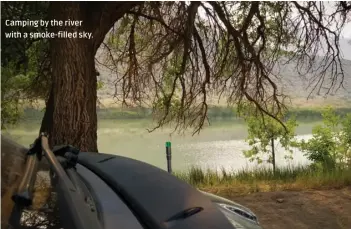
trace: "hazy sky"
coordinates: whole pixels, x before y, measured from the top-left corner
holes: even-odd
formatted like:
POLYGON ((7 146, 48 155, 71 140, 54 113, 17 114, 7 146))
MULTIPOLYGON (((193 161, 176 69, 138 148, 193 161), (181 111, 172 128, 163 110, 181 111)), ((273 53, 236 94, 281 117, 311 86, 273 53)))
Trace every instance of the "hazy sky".
POLYGON ((342 33, 342 37, 345 39, 341 39, 340 43, 340 47, 342 54, 343 58, 349 60, 351 60, 351 22, 349 22, 344 28, 342 33))
POLYGON ((348 24, 347 22, 347 26, 346 24, 343 31, 343 36, 347 39, 351 39, 351 22, 350 22, 348 24))

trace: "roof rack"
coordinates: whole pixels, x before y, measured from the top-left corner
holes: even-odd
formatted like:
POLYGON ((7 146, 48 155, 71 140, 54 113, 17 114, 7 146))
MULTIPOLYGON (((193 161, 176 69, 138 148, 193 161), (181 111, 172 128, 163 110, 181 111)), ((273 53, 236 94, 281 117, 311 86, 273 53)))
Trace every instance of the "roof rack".
POLYGON ((87 198, 87 189, 78 178, 78 175, 75 169, 75 167, 79 150, 71 150, 75 148, 68 146, 59 148, 53 152, 50 148, 48 142, 48 135, 45 133, 41 133, 31 146, 27 154, 26 164, 24 174, 17 191, 12 197, 12 199, 15 203, 14 211, 10 220, 13 225, 19 225, 22 211, 33 203, 33 190, 36 174, 38 169, 38 165, 42 158, 42 155, 46 157, 57 181, 55 187, 58 193, 60 208, 65 215, 65 229, 101 229, 102 226, 98 218, 96 210, 92 205, 90 198, 87 198))

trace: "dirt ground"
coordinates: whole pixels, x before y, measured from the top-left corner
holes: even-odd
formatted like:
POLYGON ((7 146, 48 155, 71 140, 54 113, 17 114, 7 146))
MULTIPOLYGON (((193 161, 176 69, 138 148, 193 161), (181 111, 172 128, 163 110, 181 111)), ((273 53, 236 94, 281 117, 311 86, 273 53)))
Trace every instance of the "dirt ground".
POLYGON ((277 192, 257 193, 244 196, 226 197, 248 207, 258 216, 260 222, 264 229, 347 229, 351 229, 351 187, 338 190, 308 191, 297 192, 291 191, 277 192))

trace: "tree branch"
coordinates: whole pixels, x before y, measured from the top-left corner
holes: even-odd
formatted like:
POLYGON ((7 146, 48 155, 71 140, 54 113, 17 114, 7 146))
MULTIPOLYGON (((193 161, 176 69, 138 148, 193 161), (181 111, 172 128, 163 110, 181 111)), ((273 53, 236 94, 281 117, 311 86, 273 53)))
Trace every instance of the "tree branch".
MULTIPOLYGON (((103 3, 99 2, 99 6, 95 9, 90 8, 90 13, 93 13, 93 18, 95 18, 92 24, 92 28, 94 28, 93 33, 93 48, 95 53, 100 46, 104 39, 108 31, 112 28, 116 21, 117 21, 124 16, 126 12, 130 11, 133 8, 144 3, 145 2, 141 2, 136 1, 134 2, 105 2, 103 3)), ((90 4, 89 6, 95 8, 95 6, 90 4)))

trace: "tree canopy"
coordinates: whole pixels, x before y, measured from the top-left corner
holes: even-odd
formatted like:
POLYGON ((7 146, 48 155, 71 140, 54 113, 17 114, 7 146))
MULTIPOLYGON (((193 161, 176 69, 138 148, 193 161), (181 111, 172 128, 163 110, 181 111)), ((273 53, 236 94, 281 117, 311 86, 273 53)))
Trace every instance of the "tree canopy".
MULTIPOLYGON (((208 2, 135 2, 125 3, 102 2, 82 3, 84 2, 42 4, 43 9, 34 8, 42 3, 2 3, 2 10, 17 9, 10 14, 3 14, 2 21, 7 17, 14 17, 21 14, 21 4, 33 6, 25 10, 45 19, 50 5, 52 12, 59 10, 68 14, 59 16, 63 19, 68 15, 86 19, 82 28, 93 32, 93 39, 86 41, 94 55, 100 46, 107 58, 101 64, 115 72, 115 98, 127 105, 145 105, 152 106, 158 122, 156 128, 171 122, 176 122, 176 129, 193 128, 194 133, 199 132, 207 120, 208 98, 213 95, 226 98, 228 105, 239 105, 246 101, 253 104, 262 116, 267 116, 278 119, 284 110, 286 97, 279 89, 277 85, 281 76, 275 70, 277 65, 295 61, 297 72, 301 75, 313 73, 311 92, 325 86, 329 88, 328 93, 342 86, 344 74, 339 45, 339 41, 342 28, 350 19, 351 2, 248 2, 244 1, 208 2), (327 51, 324 56, 318 57, 318 51, 323 48, 327 51), (68 10, 77 6, 80 11, 68 10)), ((57 90, 66 90, 62 87, 56 90, 59 81, 59 66, 67 67, 78 63, 63 62, 59 65, 51 65, 50 72, 45 79, 51 86, 45 87, 47 100, 51 91, 58 101, 61 95, 57 90)), ((52 53, 61 51, 66 43, 51 41, 48 51, 52 53)), ((11 55, 12 51, 5 51, 6 58, 2 58, 2 67, 9 66, 8 59, 18 61, 20 57, 11 55)), ((55 116, 55 120, 68 114, 55 113, 56 104, 54 109, 47 109, 46 116, 55 116)), ((10 43, 4 49, 13 50, 18 40, 3 39, 10 43)), ((27 51, 33 44, 21 48, 27 51)), ((42 59, 52 61, 55 56, 42 59)), ((43 70, 36 68, 37 76, 43 70)), ((88 86, 82 86, 83 91, 88 90, 88 86)), ((38 78, 31 78, 33 82, 38 82, 38 78)), ((26 40, 22 42, 34 43, 34 41, 26 40)), ((44 41, 40 46, 45 47, 44 41)), ((41 51, 46 54, 44 47, 41 51)), ((39 62, 35 66, 41 66, 39 62)))
POLYGON ((208 96, 215 94, 226 98, 229 105, 240 104, 244 101, 252 102, 262 113, 277 117, 284 108, 284 97, 277 85, 277 78, 281 77, 273 71, 276 65, 283 60, 287 62, 296 61, 299 74, 315 73, 315 78, 312 90, 316 90, 325 85, 332 91, 342 85, 343 70, 338 42, 341 30, 346 21, 350 6, 344 3, 336 3, 333 14, 327 15, 325 3, 310 2, 306 3, 294 2, 189 2, 170 2, 168 3, 153 3, 140 5, 129 11, 115 26, 104 46, 107 52, 109 67, 116 72, 116 97, 124 103, 144 103, 153 100, 154 110, 162 113, 158 126, 176 120, 177 126, 182 129, 195 126, 195 132, 199 130, 206 120, 208 96), (328 49, 322 60, 318 59, 317 51, 326 44, 328 49), (326 75, 331 76, 333 81, 326 82, 326 75), (316 67, 317 60, 320 64, 316 67))

